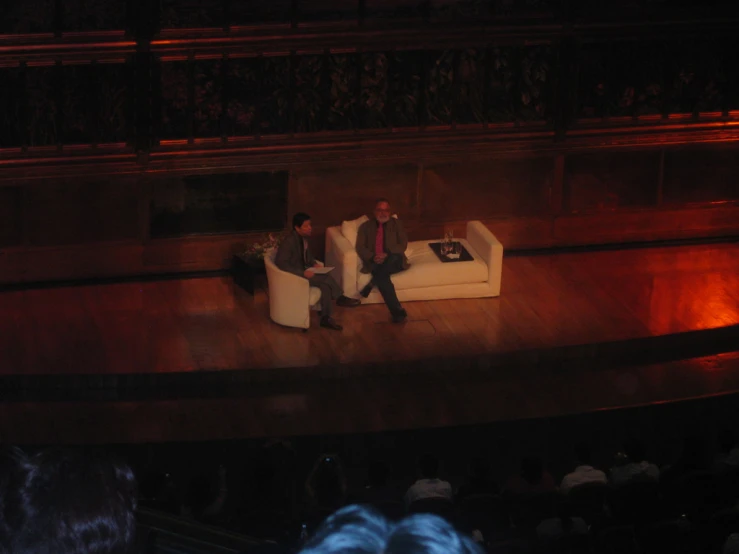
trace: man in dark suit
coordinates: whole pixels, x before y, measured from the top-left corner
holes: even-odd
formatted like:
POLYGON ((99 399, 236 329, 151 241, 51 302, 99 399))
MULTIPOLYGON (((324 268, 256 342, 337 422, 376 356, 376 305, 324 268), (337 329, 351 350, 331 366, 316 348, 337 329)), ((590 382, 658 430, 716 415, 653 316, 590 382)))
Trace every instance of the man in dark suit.
POLYGON ((275 259, 275 264, 282 270, 309 279, 310 286, 319 288, 321 292, 321 326, 336 330, 342 330, 342 326, 332 318, 333 306, 332 301, 336 300, 337 305, 347 307, 354 307, 360 304, 360 300, 347 298, 339 285, 330 274, 316 274, 312 268, 321 266, 313 256, 307 241, 312 232, 310 216, 304 213, 296 213, 293 218, 293 232, 280 244, 275 259))
POLYGON ((359 292, 365 299, 370 293, 373 287, 377 286, 390 312, 394 322, 401 323, 407 318, 407 314, 398 300, 394 285, 391 280, 391 275, 407 269, 409 265, 405 253, 408 243, 407 235, 400 221, 396 218, 390 217, 390 206, 388 200, 384 198, 376 200, 375 211, 375 218, 367 221, 359 227, 356 248, 358 255, 363 262, 362 273, 372 273, 372 278, 369 284, 359 292))

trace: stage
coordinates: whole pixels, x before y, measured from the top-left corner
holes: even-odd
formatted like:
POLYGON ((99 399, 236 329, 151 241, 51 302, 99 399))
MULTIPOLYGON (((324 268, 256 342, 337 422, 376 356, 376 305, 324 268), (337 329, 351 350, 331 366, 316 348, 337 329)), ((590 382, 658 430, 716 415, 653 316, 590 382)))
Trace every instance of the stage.
POLYGON ((336 317, 344 326, 343 333, 319 328, 316 314, 309 332, 274 325, 268 317, 268 293, 262 285, 253 297, 222 276, 0 291, 0 357, 1 441, 19 443, 78 442, 128 442, 241 438, 261 436, 374 431, 469 424, 515 419, 554 416, 739 392, 739 289, 739 244, 713 244, 505 256, 500 298, 406 303, 409 319, 403 325, 393 325, 383 304, 336 309, 336 317))

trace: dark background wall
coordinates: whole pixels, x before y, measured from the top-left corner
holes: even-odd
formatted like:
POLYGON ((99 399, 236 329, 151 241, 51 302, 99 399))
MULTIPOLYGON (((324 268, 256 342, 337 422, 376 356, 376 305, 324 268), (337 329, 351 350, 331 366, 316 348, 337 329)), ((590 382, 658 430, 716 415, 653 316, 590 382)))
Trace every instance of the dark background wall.
POLYGON ((322 250, 324 228, 369 211, 374 197, 387 195, 415 238, 438 237, 449 227, 462 234, 465 220, 482 219, 509 249, 739 235, 739 66, 732 55, 739 43, 733 31, 739 21, 736 3, 624 0, 601 4, 555 0, 433 1, 402 0, 246 2, 211 0, 115 1, 27 0, 0 8, 0 100, 4 108, 0 118, 0 283, 224 268, 233 254, 269 231, 283 229, 292 211, 307 210, 314 218, 316 250, 322 250))

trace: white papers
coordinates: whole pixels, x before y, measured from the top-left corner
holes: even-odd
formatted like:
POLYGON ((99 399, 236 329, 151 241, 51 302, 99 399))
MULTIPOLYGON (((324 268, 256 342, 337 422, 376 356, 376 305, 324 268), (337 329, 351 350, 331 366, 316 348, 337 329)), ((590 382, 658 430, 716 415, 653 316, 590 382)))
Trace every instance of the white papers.
POLYGON ((312 267, 307 269, 314 272, 316 274, 326 274, 333 270, 335 268, 333 267, 312 267))

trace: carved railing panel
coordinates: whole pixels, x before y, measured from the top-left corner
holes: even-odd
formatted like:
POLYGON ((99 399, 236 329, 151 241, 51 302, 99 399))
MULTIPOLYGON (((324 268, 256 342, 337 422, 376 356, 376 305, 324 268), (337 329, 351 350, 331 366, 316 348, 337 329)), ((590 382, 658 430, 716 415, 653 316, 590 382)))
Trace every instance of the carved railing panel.
POLYGON ((63 31, 68 32, 97 31, 120 30, 125 29, 127 25, 127 2, 119 0, 64 0, 62 7, 63 11, 63 31))
POLYGON ((25 71, 17 66, 15 67, 0 68, 0 81, 3 85, 0 89, 0 104, 3 108, 0 112, 0 148, 11 148, 23 146, 25 135, 24 123, 26 118, 25 99, 25 71))
POLYGON ((2 187, 0 190, 0 247, 15 246, 21 244, 23 237, 23 226, 22 189, 19 187, 2 187))
MULTIPOLYGON (((21 156, 43 148, 57 156, 85 145, 116 145, 148 152, 160 146, 172 152, 187 143, 253 149, 267 136, 297 141, 337 140, 348 131, 390 139, 394 130, 456 133, 480 129, 500 138, 517 129, 554 131, 560 142, 599 129, 612 135, 617 128, 626 136, 644 132, 645 125, 670 129, 679 121, 704 133, 707 124, 734 120, 739 106, 739 73, 732 70, 737 39, 728 34, 732 19, 670 23, 654 33, 637 18, 657 5, 647 0, 617 3, 622 8, 636 9, 634 23, 595 23, 587 18, 594 8, 573 2, 566 14, 559 2, 546 0, 339 1, 332 0, 259 3, 230 0, 132 0, 116 3, 111 0, 56 0, 41 20, 18 6, 4 6, 3 31, 13 33, 44 29, 57 35, 0 35, 0 74, 7 85, 0 92, 6 111, 0 118, 0 148, 5 156, 21 156), (570 17, 576 24, 571 28, 561 24, 570 17), (339 21, 344 27, 314 24, 339 21), (513 17, 532 13, 530 21, 513 17), (375 27, 372 20, 388 20, 375 27)), ((718 0, 706 8, 720 14, 729 5, 718 0)), ((679 7, 668 2, 663 17, 679 7)), ((40 9, 44 0, 23 3, 40 9)))
POLYGON ((48 65, 40 67, 27 67, 25 73, 25 91, 27 105, 26 134, 29 146, 52 146, 57 144, 61 141, 60 117, 61 107, 59 102, 61 79, 61 65, 48 65))
POLYGON ((21 2, 4 1, 0 7, 0 34, 24 34, 51 33, 55 31, 57 22, 55 6, 55 0, 30 0, 21 2))

